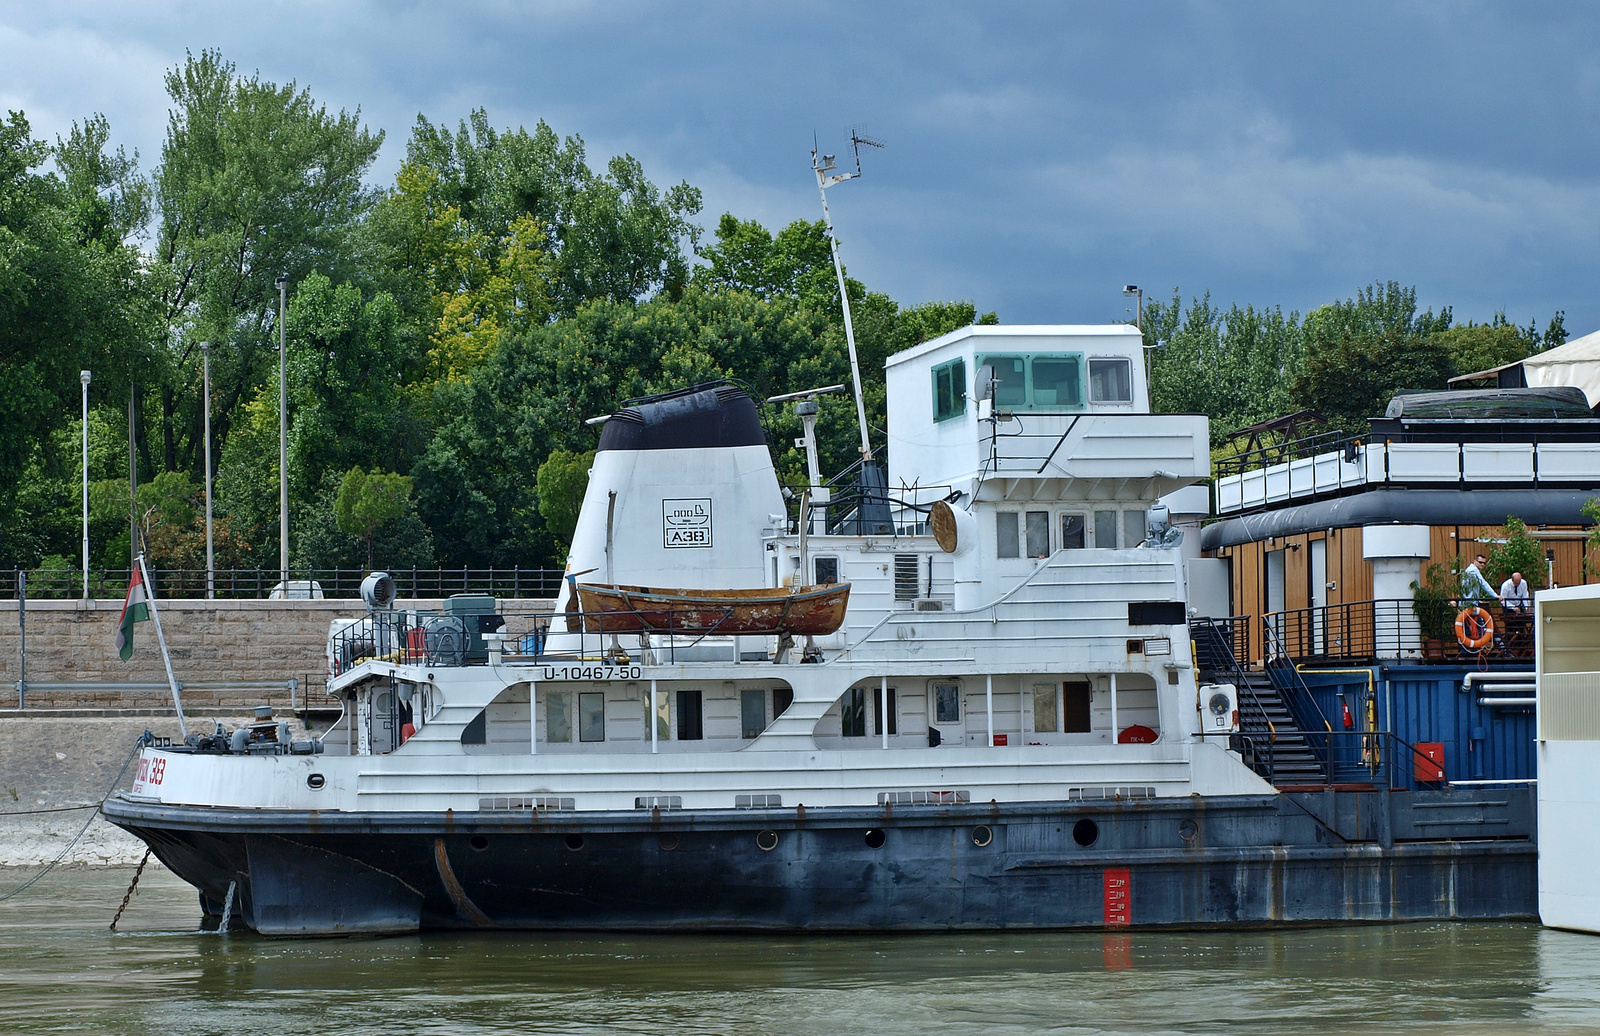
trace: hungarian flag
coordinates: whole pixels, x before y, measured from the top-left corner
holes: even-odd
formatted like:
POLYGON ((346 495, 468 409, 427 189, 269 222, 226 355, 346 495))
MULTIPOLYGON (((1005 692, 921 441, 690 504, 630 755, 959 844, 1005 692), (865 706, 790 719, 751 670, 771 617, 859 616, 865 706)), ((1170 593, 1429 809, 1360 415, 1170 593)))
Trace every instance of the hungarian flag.
POLYGON ((129 587, 120 618, 116 641, 116 645, 121 659, 127 662, 131 657, 133 650, 132 636, 135 623, 149 619, 150 609, 146 588, 143 578, 142 566, 136 565, 132 571, 129 587))

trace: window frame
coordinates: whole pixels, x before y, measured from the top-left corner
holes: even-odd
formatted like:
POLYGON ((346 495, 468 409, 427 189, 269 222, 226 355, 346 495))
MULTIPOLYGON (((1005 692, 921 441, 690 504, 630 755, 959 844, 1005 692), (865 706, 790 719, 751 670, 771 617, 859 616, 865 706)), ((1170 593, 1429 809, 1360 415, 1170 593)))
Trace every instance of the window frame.
POLYGON ((679 689, 674 692, 675 703, 678 712, 675 739, 682 741, 695 741, 704 740, 704 693, 698 689, 679 689), (688 707, 692 702, 693 708, 688 707))
POLYGON ((578 695, 578 712, 579 742, 584 743, 603 743, 606 739, 606 694, 602 691, 580 691, 578 695), (598 725, 598 736, 588 736, 595 731, 590 722, 591 716, 588 711, 594 698, 599 698, 598 725))
POLYGON ((1031 559, 1040 559, 1050 557, 1050 515, 1048 511, 1028 511, 1023 513, 1023 533, 1025 556, 1031 559), (1042 543, 1036 544, 1035 531, 1042 533, 1042 543))
POLYGON ((931 369, 933 400, 933 419, 936 424, 965 416, 967 396, 966 366, 964 357, 959 357, 935 366, 931 369), (948 395, 941 399, 941 376, 947 380, 943 388, 948 395), (940 405, 948 399, 948 410, 940 405))
POLYGON ((1085 410, 1089 406, 1086 355, 1082 352, 1006 352, 977 354, 974 358, 976 367, 990 366, 996 369, 997 388, 994 399, 995 409, 1046 412, 1077 412, 1085 410), (1035 365, 1036 361, 1053 362, 1071 362, 1076 372, 1077 401, 1072 402, 1041 402, 1036 397, 1039 390, 1036 384, 1035 365), (1003 377, 996 361, 1004 361, 1009 369, 1012 361, 1021 361, 1023 383, 1019 402, 1014 398, 1004 398, 1015 378, 1015 371, 1003 377))
POLYGON ((752 740, 760 736, 768 724, 767 713, 767 704, 768 694, 764 688, 740 688, 740 709, 741 739, 752 740), (759 711, 759 719, 756 725, 752 725, 752 701, 759 711), (755 732, 751 733, 752 728, 755 732))
POLYGON ((1121 511, 1114 509, 1096 509, 1091 514, 1094 527, 1094 548, 1099 549, 1116 549, 1121 523, 1121 511), (1100 516, 1111 515, 1111 543, 1101 543, 1100 516))
POLYGON ((1132 375, 1133 363, 1130 358, 1123 356, 1091 356, 1085 357, 1086 393, 1089 403, 1122 406, 1132 406, 1135 392, 1132 375), (1094 364, 1119 363, 1125 367, 1128 399, 1095 399, 1094 364))
POLYGON ((1086 549, 1088 545, 1088 517, 1086 513, 1081 511, 1064 511, 1058 513, 1058 525, 1060 529, 1060 541, 1062 549, 1086 549), (1075 544, 1070 542, 1065 522, 1075 517, 1078 521, 1078 526, 1075 544))
POLYGON ((551 691, 542 696, 545 712, 545 740, 547 744, 572 744, 574 732, 571 711, 572 701, 572 693, 568 691, 551 691), (559 717, 564 735, 560 737, 555 736, 558 729, 558 725, 552 722, 552 717, 559 717))
POLYGON ((931 725, 938 726, 959 725, 963 723, 963 687, 960 680, 952 681, 933 681, 930 686, 930 700, 931 725), (949 689, 953 692, 951 700, 955 708, 954 718, 946 719, 943 709, 945 701, 939 692, 949 689))
POLYGON ((867 722, 866 689, 861 687, 853 687, 846 690, 839 701, 840 711, 840 729, 841 737, 854 738, 867 736, 867 722))
POLYGON ((1002 559, 1012 559, 1021 558, 1023 543, 1020 526, 1021 520, 1021 511, 996 511, 996 557, 1002 559), (1003 551, 1007 544, 1001 531, 1005 527, 1010 535, 1011 554, 1003 551))

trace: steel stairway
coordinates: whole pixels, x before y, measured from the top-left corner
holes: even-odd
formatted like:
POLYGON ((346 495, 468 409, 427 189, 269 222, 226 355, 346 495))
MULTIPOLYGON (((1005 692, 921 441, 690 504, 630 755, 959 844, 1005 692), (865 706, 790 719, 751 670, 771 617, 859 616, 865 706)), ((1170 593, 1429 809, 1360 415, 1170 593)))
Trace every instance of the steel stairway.
POLYGON ((1328 779, 1325 765, 1296 719, 1270 669, 1250 670, 1240 663, 1236 646, 1244 630, 1233 625, 1245 619, 1196 619, 1189 626, 1195 649, 1195 660, 1201 682, 1228 682, 1236 686, 1240 716, 1240 734, 1231 745, 1254 771, 1277 787, 1323 786, 1328 779))

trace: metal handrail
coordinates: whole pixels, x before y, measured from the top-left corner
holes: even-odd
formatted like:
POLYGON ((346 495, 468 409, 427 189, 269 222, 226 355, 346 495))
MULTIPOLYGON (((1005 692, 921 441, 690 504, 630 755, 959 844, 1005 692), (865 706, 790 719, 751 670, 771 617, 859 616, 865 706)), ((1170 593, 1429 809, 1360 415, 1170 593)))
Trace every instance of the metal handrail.
POLYGON ((1533 650, 1531 611, 1511 610, 1491 600, 1452 598, 1435 603, 1441 614, 1426 617, 1419 613, 1424 606, 1410 599, 1384 599, 1357 601, 1267 613, 1263 616, 1264 629, 1270 630, 1279 642, 1282 654, 1298 662, 1310 660, 1369 661, 1384 658, 1397 658, 1413 651, 1423 662, 1458 663, 1465 659, 1477 660, 1530 661, 1533 650), (1487 610, 1497 623, 1493 642, 1481 651, 1472 651, 1458 644, 1453 628, 1442 638, 1429 636, 1428 626, 1452 619, 1463 609, 1476 605, 1487 610))
POLYGON ((1293 696, 1284 695, 1285 704, 1303 727, 1312 716, 1321 721, 1323 729, 1319 731, 1306 731, 1308 745, 1317 756, 1326 773, 1331 773, 1331 746, 1324 740, 1320 753, 1311 734, 1326 737, 1333 733, 1332 725, 1320 708, 1308 686, 1294 667, 1294 659, 1286 653, 1273 625, 1264 622, 1263 646, 1266 654, 1265 670, 1280 692, 1293 691, 1293 696), (1274 666, 1271 661, 1275 658, 1286 660, 1287 666, 1274 666), (1309 703, 1311 712, 1303 715, 1301 702, 1309 703), (1279 673, 1286 674, 1285 682, 1279 683, 1279 673))
MULTIPOLYGON (((507 568, 382 568, 394 579, 399 595, 412 598, 441 598, 457 593, 483 593, 506 598, 555 598, 565 573, 560 569, 511 567, 507 568)), ((29 599, 75 599, 83 596, 84 583, 82 569, 0 569, 0 597, 16 598, 22 572, 26 571, 29 599)), ((279 569, 212 569, 211 580, 215 597, 225 599, 265 599, 283 579, 279 569)), ((296 569, 289 571, 289 583, 315 582, 322 598, 359 598, 361 581, 371 572, 367 568, 296 569)), ((150 575, 154 591, 162 598, 207 598, 208 570, 151 566, 150 575)), ((121 598, 127 591, 128 569, 103 566, 90 569, 89 596, 101 599, 121 598)))
POLYGON ((1217 478, 1246 474, 1246 472, 1321 454, 1345 450, 1352 445, 1360 448, 1366 437, 1335 430, 1324 432, 1283 443, 1258 448, 1218 459, 1215 463, 1217 478))

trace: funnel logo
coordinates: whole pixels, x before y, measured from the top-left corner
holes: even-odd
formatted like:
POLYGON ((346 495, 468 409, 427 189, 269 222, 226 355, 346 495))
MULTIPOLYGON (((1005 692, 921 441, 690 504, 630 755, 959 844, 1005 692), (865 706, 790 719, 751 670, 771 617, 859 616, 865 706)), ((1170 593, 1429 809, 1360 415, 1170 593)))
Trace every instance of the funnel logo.
POLYGON ((710 498, 698 499, 668 499, 663 501, 663 517, 664 547, 669 548, 708 548, 713 546, 712 529, 712 502, 710 498))

